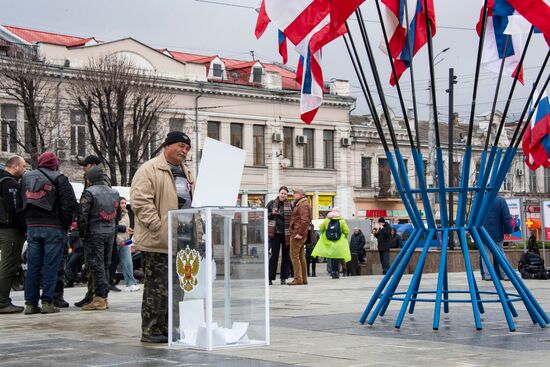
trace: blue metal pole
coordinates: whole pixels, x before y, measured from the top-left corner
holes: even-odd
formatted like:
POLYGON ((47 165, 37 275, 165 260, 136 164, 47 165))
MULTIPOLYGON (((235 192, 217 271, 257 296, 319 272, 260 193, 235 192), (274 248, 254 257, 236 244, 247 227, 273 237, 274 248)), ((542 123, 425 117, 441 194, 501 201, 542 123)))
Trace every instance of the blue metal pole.
POLYGON ((469 285, 470 295, 471 302, 475 325, 477 330, 481 330, 482 328, 478 303, 477 301, 479 296, 476 287, 469 255, 468 244, 466 238, 466 232, 463 226, 459 231, 459 238, 465 264, 467 280, 469 285))
POLYGON ((422 219, 420 215, 416 201, 411 191, 410 183, 407 176, 407 170, 402 155, 398 149, 396 149, 395 154, 400 172, 402 172, 403 180, 404 192, 411 206, 412 213, 409 213, 409 215, 414 224, 415 228, 422 228, 423 224, 422 219))
POLYGON ((446 274, 447 252, 447 248, 449 237, 449 230, 447 226, 443 231, 443 242, 440 257, 440 262, 436 295, 435 308, 434 312, 433 327, 434 330, 438 330, 440 321, 441 303, 444 286, 444 279, 446 274))
POLYGON ((493 256, 497 257, 501 266, 516 289, 519 293, 527 309, 531 309, 534 311, 534 315, 539 325, 544 328, 550 323, 550 319, 536 300, 524 283, 501 253, 485 228, 481 226, 481 233, 492 251, 493 256))
POLYGON ((510 331, 515 331, 515 324, 511 315, 508 302, 509 302, 506 296, 499 278, 494 268, 491 263, 490 259, 486 252, 480 237, 478 233, 477 228, 473 227, 470 230, 474 240, 478 244, 478 248, 482 257, 486 264, 487 269, 488 269, 495 287, 500 300, 507 323, 510 331))
POLYGON ((418 280, 419 282, 419 277, 421 277, 422 271, 423 266, 429 249, 430 243, 436 232, 436 229, 430 229, 429 233, 427 237, 417 265, 406 294, 395 324, 395 328, 400 328, 406 311, 418 280))
POLYGON ((406 251, 406 253, 404 250, 400 251, 405 253, 402 259, 398 265, 395 261, 392 265, 392 268, 395 264, 397 267, 395 276, 391 280, 387 287, 386 291, 381 295, 380 300, 376 306, 374 311, 368 321, 369 326, 373 324, 377 316, 379 315, 383 308, 385 309, 389 303, 389 299, 393 294, 403 275, 406 267, 414 251, 421 234, 425 231, 421 230, 418 230, 406 251))
POLYGON ((465 153, 464 153, 462 170, 461 175, 460 191, 458 203, 457 208, 457 213, 455 222, 457 227, 463 227, 465 223, 465 218, 466 204, 468 197, 468 185, 470 168, 471 150, 471 146, 466 146, 465 153))
POLYGON ((408 250, 413 244, 414 240, 419 232, 423 232, 419 229, 414 229, 410 236, 405 243, 403 247, 390 267, 380 283, 377 287, 373 294, 360 319, 360 323, 364 324, 367 317, 385 288, 395 270, 401 262, 405 254, 408 250))
POLYGON ((413 158, 415 161, 415 166, 421 192, 421 196, 428 226, 428 228, 436 228, 435 219, 434 221, 433 213, 430 202, 428 197, 427 190, 426 182, 424 176, 424 166, 422 154, 419 150, 418 152, 413 152, 413 158))

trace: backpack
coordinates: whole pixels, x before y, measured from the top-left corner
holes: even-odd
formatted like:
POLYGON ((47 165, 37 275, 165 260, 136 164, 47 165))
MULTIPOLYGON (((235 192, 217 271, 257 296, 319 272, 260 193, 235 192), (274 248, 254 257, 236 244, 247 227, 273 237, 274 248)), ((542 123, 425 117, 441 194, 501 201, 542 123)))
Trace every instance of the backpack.
POLYGON ((331 219, 328 225, 326 232, 326 236, 328 240, 332 241, 336 241, 340 238, 342 233, 339 220, 331 219))

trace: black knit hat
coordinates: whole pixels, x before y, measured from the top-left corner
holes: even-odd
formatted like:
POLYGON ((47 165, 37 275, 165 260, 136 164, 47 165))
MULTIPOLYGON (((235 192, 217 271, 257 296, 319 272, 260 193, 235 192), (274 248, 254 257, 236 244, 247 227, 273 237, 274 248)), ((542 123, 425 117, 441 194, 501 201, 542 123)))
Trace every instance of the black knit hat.
POLYGON ((381 217, 378 219, 378 223, 386 223, 386 222, 384 218, 385 217, 381 217))
POLYGON ((182 132, 178 131, 173 131, 168 133, 166 138, 162 146, 166 146, 175 143, 183 142, 191 147, 191 141, 189 137, 189 136, 182 132))

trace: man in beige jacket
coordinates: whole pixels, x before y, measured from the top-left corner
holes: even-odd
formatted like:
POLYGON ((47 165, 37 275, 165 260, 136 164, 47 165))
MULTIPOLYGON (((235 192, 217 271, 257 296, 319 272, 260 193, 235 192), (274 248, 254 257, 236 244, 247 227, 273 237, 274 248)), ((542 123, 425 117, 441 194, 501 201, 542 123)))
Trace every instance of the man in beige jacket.
POLYGON ((306 197, 303 189, 298 188, 294 190, 293 196, 295 203, 290 222, 290 253, 294 274, 294 279, 287 285, 303 285, 307 284, 307 262, 306 262, 304 246, 308 233, 311 221, 311 210, 308 198, 306 197))
POLYGON ((168 338, 168 211, 187 208, 191 206, 192 194, 194 190, 194 179, 190 170, 184 163, 191 146, 191 142, 188 136, 182 132, 175 131, 168 133, 163 145, 163 151, 156 157, 143 164, 136 173, 133 179, 130 193, 132 206, 135 216, 134 240, 136 247, 142 251, 144 275, 144 281, 142 307, 142 342, 155 343, 166 343, 168 338))

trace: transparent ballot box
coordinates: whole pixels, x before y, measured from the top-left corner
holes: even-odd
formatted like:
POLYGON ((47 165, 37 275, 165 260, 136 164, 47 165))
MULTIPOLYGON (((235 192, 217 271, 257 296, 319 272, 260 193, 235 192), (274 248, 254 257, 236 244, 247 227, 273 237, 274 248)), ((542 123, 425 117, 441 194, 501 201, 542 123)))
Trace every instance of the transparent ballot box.
POLYGON ((169 217, 169 271, 171 275, 169 283, 169 345, 211 350, 222 348, 268 345, 269 341, 268 255, 267 236, 267 213, 265 209, 204 207, 200 208, 171 211, 169 217))

